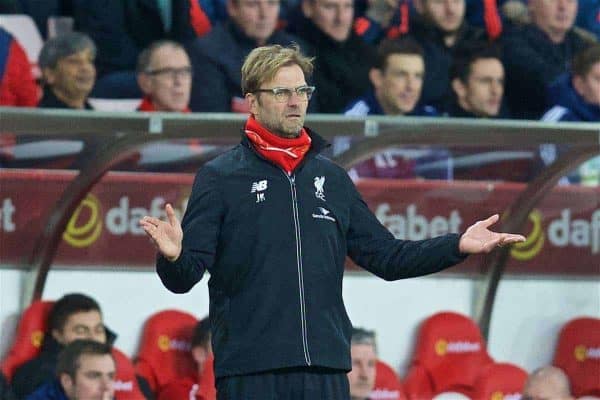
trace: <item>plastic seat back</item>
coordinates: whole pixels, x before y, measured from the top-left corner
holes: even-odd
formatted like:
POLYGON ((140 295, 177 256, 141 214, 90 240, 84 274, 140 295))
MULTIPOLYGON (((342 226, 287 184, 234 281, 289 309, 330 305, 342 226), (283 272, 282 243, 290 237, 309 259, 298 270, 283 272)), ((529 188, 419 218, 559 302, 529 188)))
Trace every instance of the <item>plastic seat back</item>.
POLYGON ((571 388, 574 396, 596 396, 600 397, 600 319, 589 317, 584 317, 571 320, 564 325, 560 332, 556 348, 553 364, 563 370, 569 378, 571 384, 571 388))
POLYGON ((401 382, 397 374, 389 365, 378 359, 376 366, 376 378, 373 391, 369 397, 372 400, 405 400, 407 399, 401 382))
POLYGON ((485 343, 478 327, 469 317, 453 312, 440 312, 426 319, 421 326, 418 335, 417 342, 411 367, 404 382, 405 391, 410 399, 420 399, 448 392, 456 392, 471 396, 475 381, 481 369, 493 361, 487 352, 485 343))
POLYGON ((15 338, 0 368, 9 381, 11 380, 14 373, 17 368, 24 363, 30 360, 39 354, 47 327, 47 317, 54 303, 53 301, 37 301, 33 303, 24 311, 18 324, 15 338))
POLYGON ((192 334, 198 319, 192 315, 179 310, 164 310, 149 317, 144 326, 139 352, 135 364, 137 374, 146 379, 153 392, 158 393, 160 389, 173 380, 186 377, 195 378, 197 374, 197 368, 190 352, 192 334))
POLYGON ((473 396, 474 399, 488 400, 519 400, 521 396, 522 390, 527 379, 528 375, 526 371, 516 365, 508 363, 493 363, 484 368, 476 381, 473 396))

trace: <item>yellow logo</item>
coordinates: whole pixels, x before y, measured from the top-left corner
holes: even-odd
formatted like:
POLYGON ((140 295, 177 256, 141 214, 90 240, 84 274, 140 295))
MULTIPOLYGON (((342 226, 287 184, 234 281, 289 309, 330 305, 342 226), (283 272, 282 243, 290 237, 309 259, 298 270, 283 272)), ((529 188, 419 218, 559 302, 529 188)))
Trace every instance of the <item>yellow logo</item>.
POLYGON ((445 355, 447 351, 447 348, 448 342, 442 338, 435 343, 435 351, 437 355, 441 356, 445 355))
POLYGON ((502 392, 498 391, 494 392, 493 392, 490 399, 493 400, 503 400, 504 398, 504 394, 502 392))
POLYGON ((36 330, 31 335, 31 342, 34 347, 39 348, 40 348, 43 342, 44 335, 42 331, 36 330))
POLYGON ((99 200, 93 194, 88 194, 84 200, 79 205, 71 217, 63 234, 63 239, 72 246, 78 248, 88 247, 97 240, 101 233, 103 224, 101 216, 99 200), (84 208, 89 215, 88 221, 80 225, 80 216, 84 208))
POLYGON ((529 215, 529 219, 532 223, 532 230, 524 242, 514 244, 511 250, 511 256, 520 261, 526 261, 535 257, 541 250, 545 242, 545 236, 542 228, 542 215, 539 210, 535 209, 529 215))
POLYGON ((574 355, 576 360, 581 362, 585 360, 587 356, 587 349, 586 347, 582 345, 579 345, 575 347, 574 351, 574 355))
POLYGON ((161 351, 165 352, 169 351, 170 347, 170 340, 168 336, 166 335, 160 335, 158 338, 158 346, 161 351))

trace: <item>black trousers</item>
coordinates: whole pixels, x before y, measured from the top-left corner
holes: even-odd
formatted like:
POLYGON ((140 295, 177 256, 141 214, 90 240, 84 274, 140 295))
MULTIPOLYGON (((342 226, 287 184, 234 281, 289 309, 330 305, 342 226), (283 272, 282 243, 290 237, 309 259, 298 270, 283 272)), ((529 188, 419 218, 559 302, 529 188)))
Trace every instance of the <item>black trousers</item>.
POLYGON ((217 392, 217 400, 350 400, 348 379, 345 371, 315 367, 296 367, 269 371, 253 374, 218 378, 216 382, 217 392))

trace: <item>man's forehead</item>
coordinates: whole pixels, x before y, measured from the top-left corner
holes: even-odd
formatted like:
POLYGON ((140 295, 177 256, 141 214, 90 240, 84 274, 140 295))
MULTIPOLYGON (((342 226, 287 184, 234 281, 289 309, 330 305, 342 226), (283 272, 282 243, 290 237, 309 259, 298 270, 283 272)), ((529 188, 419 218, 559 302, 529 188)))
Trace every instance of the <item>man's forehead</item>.
POLYGON ((313 0, 317 3, 323 6, 348 6, 348 5, 353 7, 355 5, 354 4, 353 0, 313 0))
POLYGON ((180 48, 168 45, 166 45, 157 49, 152 53, 150 61, 151 64, 156 67, 173 66, 179 67, 182 66, 189 66, 190 62, 189 58, 184 50, 180 48))
POLYGON ((116 369, 116 365, 114 360, 112 356, 108 354, 82 354, 79 358, 79 370, 82 372, 93 372, 110 373, 114 373, 116 369))
POLYGON ((76 312, 68 316, 66 322, 69 324, 73 324, 102 323, 102 317, 101 313, 97 310, 90 310, 88 311, 84 311, 76 312))

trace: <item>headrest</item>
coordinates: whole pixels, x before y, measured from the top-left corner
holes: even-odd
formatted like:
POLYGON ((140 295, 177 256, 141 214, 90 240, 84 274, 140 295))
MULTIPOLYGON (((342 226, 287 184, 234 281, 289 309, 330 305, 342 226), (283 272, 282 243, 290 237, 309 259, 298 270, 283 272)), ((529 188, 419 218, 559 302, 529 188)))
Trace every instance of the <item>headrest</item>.
POLYGON ((563 370, 569 378, 573 395, 578 396, 591 395, 600 396, 600 319, 589 317, 580 317, 572 320, 565 324, 559 335, 553 364, 563 370))

